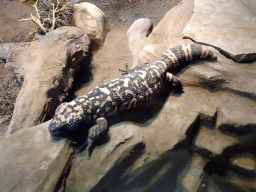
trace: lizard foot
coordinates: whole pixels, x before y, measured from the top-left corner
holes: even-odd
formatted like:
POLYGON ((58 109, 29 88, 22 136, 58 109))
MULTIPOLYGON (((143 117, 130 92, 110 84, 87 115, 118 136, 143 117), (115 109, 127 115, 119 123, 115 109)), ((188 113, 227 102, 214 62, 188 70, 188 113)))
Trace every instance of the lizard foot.
POLYGON ((117 70, 122 72, 121 75, 124 75, 129 74, 128 64, 129 63, 125 62, 125 67, 126 69, 125 70, 121 69, 119 69, 117 70))
POLYGON ((105 118, 98 118, 96 121, 96 125, 95 125, 89 129, 89 131, 87 139, 85 143, 77 148, 78 152, 81 152, 85 150, 86 154, 85 157, 86 159, 90 159, 90 152, 94 142, 98 139, 102 137, 106 132, 108 128, 107 122, 105 118))

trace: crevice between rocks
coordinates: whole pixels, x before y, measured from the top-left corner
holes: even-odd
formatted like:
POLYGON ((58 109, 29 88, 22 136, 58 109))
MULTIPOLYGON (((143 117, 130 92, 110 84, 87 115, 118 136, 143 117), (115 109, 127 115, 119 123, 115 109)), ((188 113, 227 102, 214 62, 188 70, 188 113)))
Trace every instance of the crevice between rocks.
POLYGON ((71 168, 72 167, 75 156, 75 152, 72 152, 64 168, 63 169, 62 173, 57 183, 56 184, 55 189, 52 191, 57 192, 62 192, 66 191, 66 179, 68 178, 71 168))
POLYGON ((191 123, 191 124, 188 128, 186 134, 185 132, 186 136, 186 139, 185 139, 179 143, 173 148, 177 150, 183 149, 187 149, 189 152, 193 152, 192 151, 191 145, 192 146, 195 139, 200 129, 200 114, 198 114, 198 115, 195 119, 193 123, 191 123))

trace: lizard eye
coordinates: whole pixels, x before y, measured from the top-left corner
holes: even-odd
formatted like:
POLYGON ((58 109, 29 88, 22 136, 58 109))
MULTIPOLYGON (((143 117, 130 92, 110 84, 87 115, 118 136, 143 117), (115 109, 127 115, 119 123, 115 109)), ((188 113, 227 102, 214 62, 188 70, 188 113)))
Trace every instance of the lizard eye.
POLYGON ((50 133, 51 132, 54 132, 56 129, 56 122, 54 121, 52 121, 49 125, 48 129, 50 133))

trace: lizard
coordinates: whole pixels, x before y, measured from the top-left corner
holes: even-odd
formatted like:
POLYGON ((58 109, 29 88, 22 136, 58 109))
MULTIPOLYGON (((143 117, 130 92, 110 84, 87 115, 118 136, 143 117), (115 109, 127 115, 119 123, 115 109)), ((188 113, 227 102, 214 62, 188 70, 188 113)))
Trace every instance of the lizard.
POLYGON ((141 64, 125 72, 125 74, 113 80, 99 85, 95 88, 70 102, 64 102, 58 106, 50 123, 48 129, 53 139, 66 138, 70 132, 76 130, 78 126, 84 126, 88 131, 88 135, 84 144, 87 155, 89 159, 89 151, 95 140, 99 139, 108 129, 108 124, 106 118, 114 113, 124 111, 136 107, 153 98, 162 88, 165 82, 169 82, 176 86, 177 85, 182 85, 180 79, 171 73, 169 71, 182 64, 186 64, 190 61, 202 59, 211 60, 216 60, 217 58, 215 54, 205 46, 197 44, 187 44, 174 47, 168 50, 160 56, 160 58, 151 64, 141 64))

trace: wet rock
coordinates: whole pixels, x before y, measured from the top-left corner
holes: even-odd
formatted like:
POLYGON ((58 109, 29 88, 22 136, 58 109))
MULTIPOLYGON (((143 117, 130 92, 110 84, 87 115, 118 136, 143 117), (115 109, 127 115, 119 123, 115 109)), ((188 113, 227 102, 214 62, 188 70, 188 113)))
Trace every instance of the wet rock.
POLYGON ((101 47, 103 44, 107 34, 110 30, 105 14, 97 7, 90 3, 84 2, 79 4, 75 4, 75 6, 73 16, 74 25, 79 28, 81 29, 84 34, 88 35, 91 44, 90 46, 94 51, 101 47))
POLYGON ((81 32, 81 30, 75 27, 62 27, 50 32, 41 39, 31 42, 29 46, 25 46, 14 59, 12 65, 15 64, 13 68, 15 73, 19 74, 19 78, 24 80, 21 90, 17 97, 11 122, 6 133, 8 135, 18 130, 38 124, 44 121, 44 119, 53 114, 54 110, 57 106, 67 96, 69 88, 72 88, 75 72, 78 70, 80 63, 85 57, 88 52, 89 38, 81 32))
MULTIPOLYGON (((223 191, 227 191, 248 192, 252 192, 256 190, 256 184, 255 186, 256 181, 255 178, 251 179, 250 177, 250 179, 242 177, 231 170, 227 170, 229 171, 225 172, 225 176, 221 175, 217 175, 215 174, 211 176, 211 180, 213 181, 215 185, 215 189, 216 189, 222 192, 223 191)), ((211 187, 210 185, 209 189, 211 187)))
POLYGON ((73 150, 69 146, 68 142, 64 140, 57 142, 52 142, 48 129, 49 121, 46 123, 19 131, 9 137, 1 137, 0 142, 0 149, 1 153, 0 160, 0 191, 52 191, 56 190, 57 184, 62 176, 64 167, 68 166, 69 161, 72 157, 73 150))
POLYGON ((256 61, 256 50, 255 46, 256 42, 256 32, 255 34, 256 26, 256 18, 255 9, 256 5, 255 1, 251 0, 247 1, 240 0, 236 0, 224 1, 226 0, 209 1, 195 0, 194 9, 194 13, 192 17, 185 28, 182 34, 196 42, 205 43, 213 46, 222 52, 226 56, 232 59, 237 62, 241 62, 256 61))

